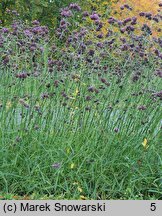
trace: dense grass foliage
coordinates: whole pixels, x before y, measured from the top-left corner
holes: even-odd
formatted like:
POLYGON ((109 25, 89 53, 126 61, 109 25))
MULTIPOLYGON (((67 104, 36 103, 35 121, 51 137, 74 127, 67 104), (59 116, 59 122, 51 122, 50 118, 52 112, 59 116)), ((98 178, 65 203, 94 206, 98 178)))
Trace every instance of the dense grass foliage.
MULTIPOLYGON (((162 199, 162 153, 161 149, 162 135, 162 38, 160 33, 156 38, 152 33, 152 29, 147 22, 142 25, 138 21, 138 17, 128 17, 123 20, 112 16, 107 21, 109 25, 106 34, 101 32, 105 25, 97 11, 86 12, 78 4, 71 4, 67 7, 62 9, 60 14, 61 20, 55 33, 51 38, 48 26, 41 26, 38 20, 34 20, 30 26, 16 18, 9 28, 1 27, 0 32, 0 145, 0 190, 3 195, 8 193, 27 197, 31 195, 36 198, 40 196, 56 199, 162 199)), ((153 24, 161 22, 161 4, 159 4, 157 13, 149 15, 153 24)), ((143 16, 147 21, 147 12, 140 12, 137 16, 143 16)), ((127 10, 130 6, 124 6, 127 10)), ((13 196, 8 194, 8 198, 13 196)))

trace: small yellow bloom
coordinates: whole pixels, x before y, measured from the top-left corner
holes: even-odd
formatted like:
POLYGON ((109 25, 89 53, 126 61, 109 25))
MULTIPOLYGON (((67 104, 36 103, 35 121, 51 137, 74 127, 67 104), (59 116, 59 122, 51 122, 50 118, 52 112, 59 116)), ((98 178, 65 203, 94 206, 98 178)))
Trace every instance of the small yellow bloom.
POLYGON ((11 101, 8 101, 6 105, 6 109, 7 109, 11 108, 12 104, 11 101))
POLYGON ((80 198, 82 200, 86 200, 87 198, 85 196, 81 195, 80 198))
POLYGON ((77 78, 75 78, 74 81, 77 82, 80 80, 77 78))
POLYGON ((70 167, 72 170, 74 168, 75 164, 73 162, 70 167))
POLYGON ((78 88, 76 88, 75 93, 74 91, 73 96, 77 97, 75 96, 77 96, 79 92, 78 88))
POLYGON ((83 190, 81 190, 83 189, 78 186, 78 188, 77 188, 80 193, 82 193, 83 190))
POLYGON ((79 183, 78 182, 74 182, 73 185, 78 185, 79 183))
POLYGON ((147 141, 146 137, 142 143, 143 146, 146 150, 149 146, 148 143, 148 139, 147 141))

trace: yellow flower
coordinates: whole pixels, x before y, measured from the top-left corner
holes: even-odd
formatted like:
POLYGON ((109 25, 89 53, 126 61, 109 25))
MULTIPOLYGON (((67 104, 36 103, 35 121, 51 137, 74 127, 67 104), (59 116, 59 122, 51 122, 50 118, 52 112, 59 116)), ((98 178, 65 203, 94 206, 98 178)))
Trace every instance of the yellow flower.
POLYGON ((147 141, 146 137, 142 143, 143 146, 146 150, 149 146, 148 143, 148 139, 147 141))
POLYGON ((87 198, 85 196, 81 195, 80 198, 82 200, 86 200, 87 198))
POLYGON ((83 190, 81 190, 83 189, 78 186, 78 188, 77 188, 80 193, 82 193, 83 190))
POLYGON ((6 105, 6 109, 7 109, 11 108, 12 104, 11 101, 8 101, 6 105))
POLYGON ((72 170, 74 168, 75 164, 73 162, 70 167, 72 170))
POLYGON ((78 88, 76 88, 75 93, 74 91, 73 96, 77 97, 75 96, 77 96, 79 92, 78 88))
POLYGON ((78 182, 74 182, 73 185, 78 185, 79 183, 78 182))

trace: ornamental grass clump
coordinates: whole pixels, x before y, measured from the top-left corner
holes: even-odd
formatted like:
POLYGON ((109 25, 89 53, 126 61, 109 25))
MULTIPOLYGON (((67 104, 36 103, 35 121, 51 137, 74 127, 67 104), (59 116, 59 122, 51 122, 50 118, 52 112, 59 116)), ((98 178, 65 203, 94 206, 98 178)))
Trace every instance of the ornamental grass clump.
POLYGON ((2 193, 9 193, 21 196, 33 196, 34 193, 52 195, 56 200, 60 195, 62 199, 78 199, 82 196, 91 199, 161 199, 161 155, 162 129, 162 91, 161 72, 162 46, 161 31, 154 35, 154 27, 158 26, 161 19, 159 13, 141 12, 135 13, 134 7, 128 4, 120 5, 120 11, 132 13, 124 17, 113 14, 105 18, 98 10, 85 11, 75 2, 60 11, 60 19, 53 35, 51 37, 48 27, 40 24, 39 20, 35 20, 31 23, 27 24, 17 17, 9 27, 0 27, 0 110, 0 185, 2 193), (77 182, 78 187, 74 187, 74 182, 77 182), (139 17, 144 19, 142 25, 139 17))

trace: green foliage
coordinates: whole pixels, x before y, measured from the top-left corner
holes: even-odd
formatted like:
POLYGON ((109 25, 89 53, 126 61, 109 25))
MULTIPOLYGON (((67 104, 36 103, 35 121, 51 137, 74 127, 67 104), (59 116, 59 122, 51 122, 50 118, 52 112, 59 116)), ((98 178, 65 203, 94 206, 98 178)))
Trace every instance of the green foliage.
POLYGON ((20 15, 20 17, 24 20, 31 21, 35 19, 37 19, 43 24, 45 24, 52 28, 56 25, 59 18, 60 8, 65 7, 70 3, 76 1, 68 0, 62 0, 64 1, 56 0, 52 1, 48 0, 3 0, 0 4, 0 19, 5 26, 10 24, 12 17, 7 12, 8 8, 10 10, 17 10, 20 15))
MULTIPOLYGON (((144 31, 140 31, 140 36, 128 31, 123 34, 119 31, 111 31, 109 36, 99 35, 93 20, 89 16, 84 20, 75 11, 73 16, 60 21, 65 26, 50 38, 48 28, 34 24, 23 23, 21 19, 29 21, 36 19, 52 28, 60 18, 59 14, 60 8, 65 7, 72 1, 15 0, 17 1, 2 1, 0 15, 4 26, 11 24, 11 27, 0 29, 0 138, 0 199, 102 199, 162 199, 162 155, 161 146, 162 138, 161 134, 162 124, 162 89, 161 56, 162 50, 160 37, 155 40, 144 31), (14 22, 16 34, 13 34, 13 26, 10 22, 12 15, 6 11, 17 9, 20 15, 20 20, 14 22)), ((96 10, 102 17, 102 7, 96 10)), ((91 5, 85 6, 83 10, 89 10, 91 5)), ((106 29, 104 21, 102 26, 106 29)))

